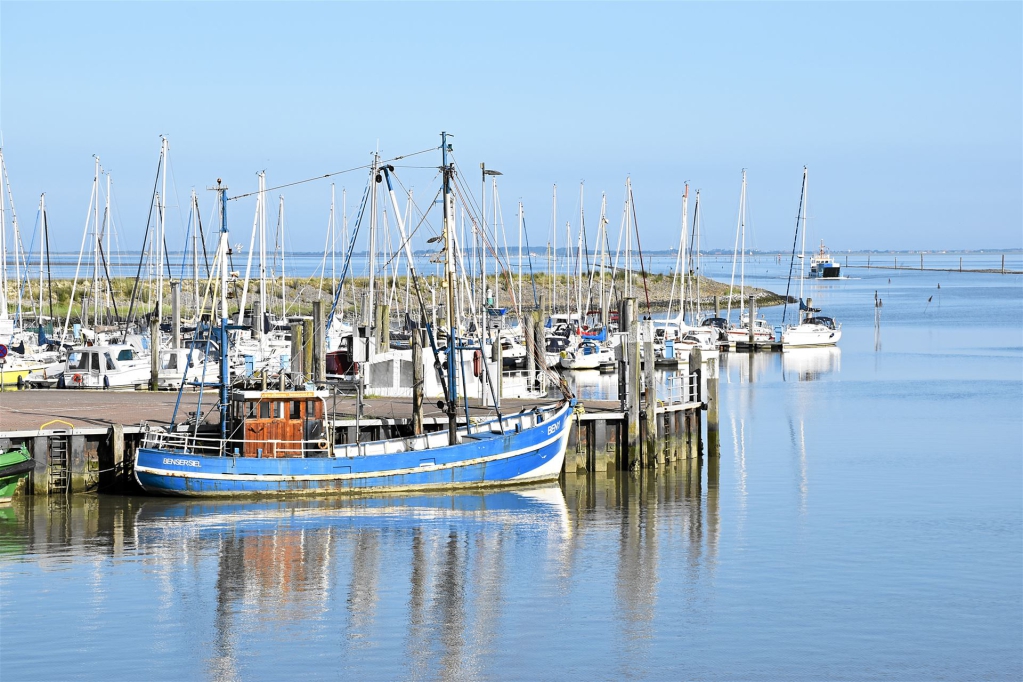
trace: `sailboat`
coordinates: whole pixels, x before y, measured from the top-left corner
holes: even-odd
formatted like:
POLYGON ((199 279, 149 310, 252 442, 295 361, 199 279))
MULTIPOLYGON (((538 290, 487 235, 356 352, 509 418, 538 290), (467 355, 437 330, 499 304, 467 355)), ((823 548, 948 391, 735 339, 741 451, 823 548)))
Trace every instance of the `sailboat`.
MULTIPOLYGON (((221 229, 216 261, 221 279, 220 306, 221 363, 219 433, 202 433, 197 423, 191 428, 148 431, 135 455, 134 470, 137 481, 147 492, 183 496, 214 496, 254 494, 370 493, 419 489, 441 489, 523 483, 555 479, 560 476, 576 402, 565 387, 565 398, 560 403, 511 415, 458 425, 458 359, 465 346, 456 322, 454 257, 455 197, 452 189, 455 164, 448 162, 449 143, 442 132, 443 232, 448 319, 447 348, 439 353, 431 324, 426 327, 444 391, 448 430, 369 442, 337 443, 326 414, 328 392, 309 384, 293 390, 232 390, 227 353, 229 325, 226 294, 228 237, 226 188, 220 185, 221 229)), ((390 167, 374 165, 369 182, 382 175, 390 189, 390 167)), ((410 248, 401 219, 397 220, 405 250, 410 248)), ((415 277, 414 260, 409 256, 410 277, 415 277)), ((353 234, 349 256, 356 241, 353 234)))
MULTIPOLYGON (((835 322, 833 318, 819 315, 820 309, 812 307, 812 298, 804 304, 803 297, 803 276, 804 268, 800 264, 799 323, 782 328, 780 338, 783 350, 792 348, 836 345, 841 337, 841 325, 835 322)), ((805 249, 806 215, 807 205, 808 171, 804 166, 800 202, 800 208, 797 220, 792 257, 790 264, 789 282, 791 285, 792 268, 795 261, 795 246, 801 233, 802 243, 799 259, 802 265, 805 249)), ((782 324, 784 325, 787 308, 787 302, 783 312, 782 324)), ((789 297, 786 291, 786 302, 789 297)))
POLYGON ((727 341, 731 345, 750 341, 750 328, 752 327, 752 342, 770 342, 774 336, 774 330, 763 317, 752 317, 753 311, 745 309, 746 298, 745 289, 745 275, 746 251, 745 247, 747 215, 747 193, 746 170, 743 168, 739 212, 736 237, 736 244, 733 257, 732 274, 729 288, 727 320, 729 324, 726 334, 727 341), (740 264, 739 321, 737 325, 730 325, 731 315, 735 267, 737 259, 740 264))

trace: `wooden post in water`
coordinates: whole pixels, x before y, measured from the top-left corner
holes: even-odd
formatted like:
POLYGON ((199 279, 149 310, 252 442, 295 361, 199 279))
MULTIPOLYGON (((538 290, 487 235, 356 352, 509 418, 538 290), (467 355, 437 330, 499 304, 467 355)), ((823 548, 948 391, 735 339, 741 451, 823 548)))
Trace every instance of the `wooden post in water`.
POLYGON ((645 411, 645 446, 641 455, 641 467, 648 467, 656 464, 656 445, 657 441, 656 410, 657 405, 654 342, 654 329, 652 320, 645 320, 643 324, 644 330, 644 346, 646 390, 645 411))
POLYGON ((171 288, 172 329, 171 330, 171 349, 178 349, 180 346, 180 297, 181 285, 180 281, 172 280, 170 284, 171 288))
POLYGON ((304 319, 302 323, 303 332, 302 337, 302 345, 303 357, 302 368, 305 380, 308 381, 312 380, 312 375, 314 371, 313 332, 313 320, 309 319, 304 319))
POLYGON ((263 334, 263 316, 258 311, 262 310, 260 298, 256 297, 253 301, 250 319, 250 324, 251 334, 253 339, 259 339, 263 334))
POLYGON ((536 362, 538 370, 538 374, 537 379, 538 385, 546 380, 540 375, 544 374, 543 369, 546 365, 544 357, 545 350, 544 321, 542 314, 537 313, 534 322, 534 347, 537 354, 537 358, 536 362))
POLYGON ((411 346, 412 350, 412 409, 413 431, 414 435, 421 435, 423 431, 423 419, 424 384, 425 376, 423 361, 423 331, 417 326, 412 332, 411 346))
POLYGON ((749 297, 748 312, 749 310, 748 329, 748 341, 751 347, 751 351, 755 342, 754 327, 754 323, 756 315, 756 302, 755 297, 752 293, 749 297))
POLYGON ((625 441, 625 455, 623 459, 627 464, 627 468, 631 468, 641 454, 640 429, 640 405, 642 380, 638 321, 636 317, 636 298, 623 299, 620 320, 628 334, 625 340, 626 346, 626 389, 627 411, 627 431, 625 441))
POLYGON ((313 357, 314 355, 312 376, 313 381, 319 385, 326 381, 326 366, 325 357, 326 339, 324 326, 325 324, 323 312, 322 302, 318 300, 313 302, 312 306, 313 326, 312 332, 313 336, 312 343, 313 357))
POLYGON ((492 378, 497 382, 494 391, 496 398, 496 405, 499 409, 502 395, 503 385, 503 355, 500 334, 498 333, 493 342, 492 347, 492 359, 496 368, 495 372, 496 376, 492 378))
POLYGON ((388 352, 390 349, 390 325, 390 305, 386 304, 378 305, 377 334, 377 352, 388 352))
POLYGON ((291 324, 291 363, 290 372, 293 378, 293 382, 297 382, 298 377, 303 371, 303 325, 299 322, 291 324))
POLYGON ((720 453, 718 396, 718 358, 712 358, 706 364, 706 395, 703 399, 707 405, 707 431, 708 457, 718 457, 720 453))
POLYGON ((535 338, 534 328, 535 320, 535 314, 532 312, 527 312, 524 317, 525 331, 524 339, 526 348, 526 370, 528 385, 528 390, 532 392, 536 376, 536 363, 534 350, 535 338))
POLYGON ((1001 254, 1001 271, 1003 275, 1005 271, 1005 254, 1001 254))
POLYGON ((160 364, 160 318, 155 316, 150 319, 150 339, 151 361, 151 370, 150 391, 158 391, 158 379, 160 364))
POLYGON ((961 256, 960 255, 959 262, 959 271, 962 272, 962 262, 963 260, 961 256))
POLYGON ((924 270, 924 255, 922 251, 920 254, 920 270, 924 270))

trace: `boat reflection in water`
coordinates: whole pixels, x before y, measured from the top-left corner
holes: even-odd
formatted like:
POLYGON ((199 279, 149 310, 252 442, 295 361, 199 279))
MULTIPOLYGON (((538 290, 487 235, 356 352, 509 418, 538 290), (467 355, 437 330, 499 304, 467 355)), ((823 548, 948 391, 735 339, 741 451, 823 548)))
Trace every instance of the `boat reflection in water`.
MULTIPOLYGON (((408 610, 404 649, 408 676, 421 676, 464 677, 474 656, 486 651, 500 629, 502 594, 509 580, 506 553, 522 554, 524 544, 532 551, 531 570, 562 563, 570 545, 570 528, 564 496, 558 485, 473 494, 245 502, 212 501, 194 502, 145 501, 135 518, 136 542, 145 555, 165 557, 167 567, 216 559, 202 570, 215 572, 214 640, 208 643, 207 671, 213 679, 234 679, 250 664, 239 660, 241 651, 251 651, 251 640, 266 623, 318 639, 331 635, 324 630, 340 627, 341 649, 355 650, 379 638, 394 606, 391 599, 396 591, 404 594, 408 610), (339 619, 340 604, 347 612, 339 619)), ((193 593, 202 580, 177 580, 193 593)), ((206 601, 206 595, 188 594, 189 600, 206 601)), ((166 593, 167 601, 183 597, 177 593, 166 593)))
POLYGON ((803 348, 787 349, 781 354, 783 380, 790 381, 815 381, 820 379, 825 375, 840 372, 841 350, 837 347, 816 347, 814 348, 803 348))
POLYGON ((7 548, 4 617, 5 677, 71 679, 82 663, 77 648, 41 663, 31 647, 41 631, 65 631, 86 650, 99 650, 115 641, 132 640, 111 678, 126 678, 146 666, 178 679, 288 679, 298 675, 352 679, 547 679, 585 632, 579 655, 591 677, 628 676, 638 660, 654 660, 665 669, 677 664, 675 649, 658 646, 659 633, 698 628, 704 620, 718 565, 720 457, 682 459, 651 471, 567 473, 559 484, 464 494, 250 501, 99 496, 52 500, 40 497, 15 500, 8 523, 0 523, 0 546, 7 548))

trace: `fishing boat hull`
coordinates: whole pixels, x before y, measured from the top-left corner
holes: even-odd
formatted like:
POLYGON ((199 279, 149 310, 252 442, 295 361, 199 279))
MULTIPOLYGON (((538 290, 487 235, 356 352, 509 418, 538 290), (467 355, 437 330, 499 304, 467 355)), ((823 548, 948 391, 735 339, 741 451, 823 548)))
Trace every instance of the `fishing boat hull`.
POLYGON ((212 496, 344 493, 348 494, 477 487, 523 483, 555 479, 560 475, 566 450, 573 404, 567 403, 531 427, 516 431, 513 425, 516 417, 505 418, 506 433, 495 433, 492 427, 461 434, 462 442, 452 446, 430 447, 389 453, 386 444, 401 447, 409 441, 396 440, 336 447, 333 456, 318 457, 259 458, 234 456, 203 456, 167 448, 142 447, 136 452, 135 474, 139 484, 149 493, 184 496, 212 496), (359 455, 375 448, 384 450, 378 454, 359 455))
POLYGON ((21 446, 20 448, 0 454, 0 504, 10 502, 21 479, 28 475, 34 467, 34 463, 25 447, 21 446))

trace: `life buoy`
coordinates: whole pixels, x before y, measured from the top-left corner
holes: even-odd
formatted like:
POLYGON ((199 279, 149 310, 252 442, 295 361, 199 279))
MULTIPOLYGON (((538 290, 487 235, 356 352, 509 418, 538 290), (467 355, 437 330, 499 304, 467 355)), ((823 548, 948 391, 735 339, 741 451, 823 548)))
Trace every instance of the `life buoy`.
POLYGON ((318 440, 316 444, 318 449, 322 450, 326 450, 328 446, 328 441, 324 438, 322 438, 318 440))
POLYGON ((83 375, 79 373, 75 373, 72 378, 72 382, 76 384, 81 384, 83 380, 83 375))
POLYGON ((482 372, 482 366, 483 356, 481 350, 477 349, 473 355, 473 373, 475 377, 480 377, 482 372))

